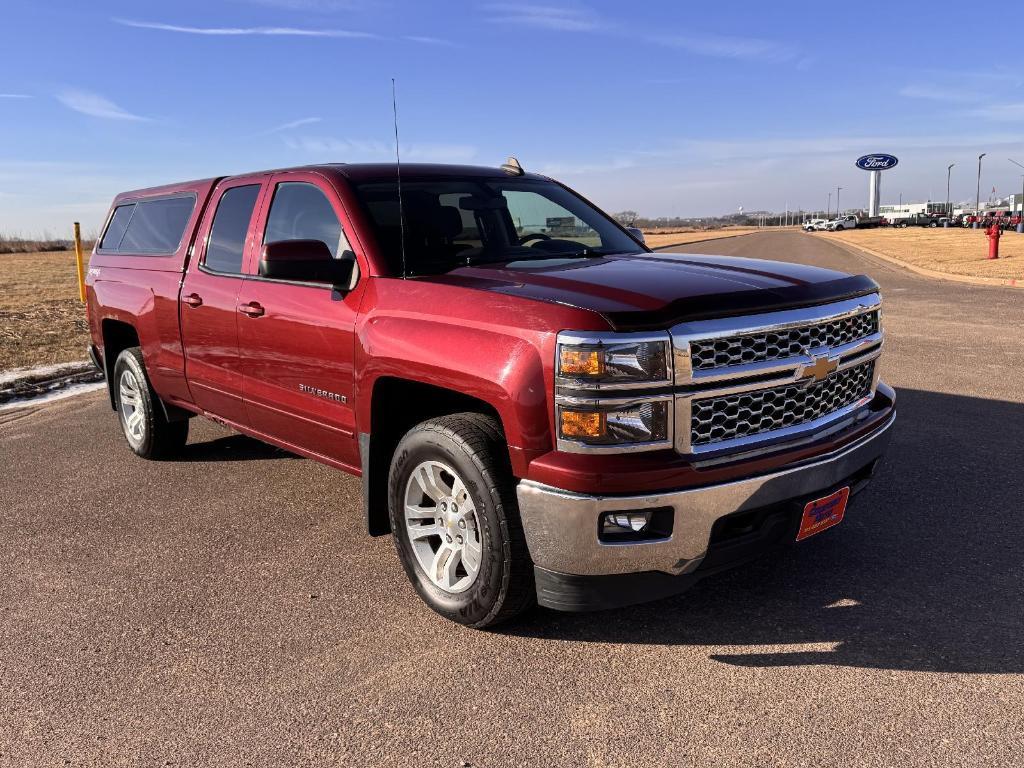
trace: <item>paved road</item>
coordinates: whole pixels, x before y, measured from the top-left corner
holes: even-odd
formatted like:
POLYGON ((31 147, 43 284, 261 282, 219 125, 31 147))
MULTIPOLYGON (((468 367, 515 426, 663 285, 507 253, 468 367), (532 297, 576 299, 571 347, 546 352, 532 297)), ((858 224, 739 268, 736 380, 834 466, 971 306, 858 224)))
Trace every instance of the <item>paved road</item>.
POLYGON ((728 765, 891 766, 895 765, 1018 764, 1024 749, 1024 537, 1021 514, 1024 419, 1024 292, 927 280, 840 250, 825 237, 773 232, 690 247, 695 250, 804 261, 871 273, 884 285, 889 345, 885 376, 899 388, 901 414, 890 463, 839 528, 776 560, 708 580, 684 596, 632 609, 583 616, 541 612, 505 632, 474 633, 441 620, 417 602, 396 561, 390 540, 367 540, 360 529, 357 480, 199 422, 182 462, 147 463, 131 458, 101 397, 95 393, 34 411, 0 414, 0 766, 89 765, 291 766, 728 765))

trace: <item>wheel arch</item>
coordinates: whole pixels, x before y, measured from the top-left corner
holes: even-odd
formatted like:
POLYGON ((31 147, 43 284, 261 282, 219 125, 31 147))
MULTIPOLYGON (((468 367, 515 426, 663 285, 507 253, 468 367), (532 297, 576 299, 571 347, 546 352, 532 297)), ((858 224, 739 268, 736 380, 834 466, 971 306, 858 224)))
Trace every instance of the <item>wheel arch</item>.
POLYGON ((359 445, 362 474, 364 517, 368 533, 372 536, 386 535, 391 532, 388 514, 388 481, 391 459, 400 440, 412 427, 426 420, 456 413, 477 413, 490 417, 503 429, 501 415, 495 405, 472 395, 421 381, 393 376, 382 376, 374 382, 370 395, 370 423, 364 427, 370 431, 359 431, 359 445))
MULTIPOLYGON (((145 356, 138 331, 131 323, 119 319, 105 318, 101 322, 101 330, 103 346, 102 361, 102 369, 107 385, 108 398, 112 409, 117 410, 117 404, 115 392, 114 371, 117 359, 124 350, 134 347, 139 347, 145 363, 145 356)), ((190 419, 193 414, 175 406, 166 404, 163 399, 154 393, 154 399, 168 423, 190 419)))
POLYGON ((124 321, 105 317, 101 322, 101 328, 103 348, 102 357, 103 371, 106 382, 111 408, 116 410, 117 405, 115 395, 114 370, 117 358, 126 349, 141 345, 139 334, 133 325, 124 321))

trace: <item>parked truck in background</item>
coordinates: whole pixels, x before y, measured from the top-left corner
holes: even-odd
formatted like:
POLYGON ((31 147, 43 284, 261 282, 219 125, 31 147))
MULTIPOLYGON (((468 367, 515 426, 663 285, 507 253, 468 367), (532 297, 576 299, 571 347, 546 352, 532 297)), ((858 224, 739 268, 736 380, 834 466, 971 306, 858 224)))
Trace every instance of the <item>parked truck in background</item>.
POLYGON ((825 229, 828 231, 841 231, 847 229, 860 228, 865 229, 883 226, 887 223, 884 218, 878 216, 874 217, 851 215, 845 215, 827 222, 825 229))
POLYGON ((899 219, 894 222, 893 226, 897 228, 918 227, 936 228, 942 225, 943 217, 925 214, 926 213, 914 213, 906 217, 899 219))
POLYGON ((849 499, 867 484, 883 455, 895 415, 895 392, 878 378, 883 335, 878 287, 870 278, 792 264, 698 255, 654 253, 604 213, 560 183, 507 164, 501 168, 403 165, 399 187, 394 166, 329 164, 186 182, 117 195, 92 255, 86 279, 91 357, 102 371, 128 447, 143 458, 172 460, 186 449, 190 418, 203 415, 253 437, 361 477, 367 534, 392 534, 401 563, 419 596, 438 613, 467 625, 484 628, 509 619, 536 603, 561 610, 608 608, 676 594, 707 575, 832 527, 843 519, 849 499))

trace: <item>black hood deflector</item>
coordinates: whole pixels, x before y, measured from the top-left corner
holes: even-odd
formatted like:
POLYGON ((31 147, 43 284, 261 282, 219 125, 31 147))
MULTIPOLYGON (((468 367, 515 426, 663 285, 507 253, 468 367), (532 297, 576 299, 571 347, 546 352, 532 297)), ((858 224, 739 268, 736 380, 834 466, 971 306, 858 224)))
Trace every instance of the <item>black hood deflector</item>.
POLYGON ((867 275, 857 275, 821 282, 805 282, 771 289, 759 288, 743 291, 736 291, 721 295, 708 295, 680 298, 655 311, 606 312, 602 314, 616 331, 641 331, 667 328, 678 323, 748 315, 819 305, 869 295, 879 291, 879 285, 867 275))

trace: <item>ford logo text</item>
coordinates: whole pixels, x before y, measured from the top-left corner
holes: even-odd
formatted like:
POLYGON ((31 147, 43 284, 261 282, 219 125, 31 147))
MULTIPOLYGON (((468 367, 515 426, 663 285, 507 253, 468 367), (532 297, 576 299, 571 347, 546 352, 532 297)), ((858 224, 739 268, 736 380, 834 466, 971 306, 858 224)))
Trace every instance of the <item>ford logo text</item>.
POLYGON ((893 168, 897 165, 898 159, 894 156, 886 154, 871 154, 860 157, 856 162, 856 166, 867 171, 884 170, 893 168))

